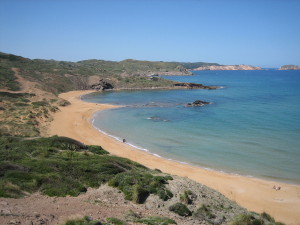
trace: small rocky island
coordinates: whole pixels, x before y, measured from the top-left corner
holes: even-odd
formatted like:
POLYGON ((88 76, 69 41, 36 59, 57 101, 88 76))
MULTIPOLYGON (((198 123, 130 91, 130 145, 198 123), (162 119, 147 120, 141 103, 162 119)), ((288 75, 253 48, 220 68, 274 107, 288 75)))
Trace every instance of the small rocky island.
POLYGON ((295 65, 285 65, 281 66, 278 70, 300 70, 300 67, 295 65))
POLYGON ((194 69, 192 69, 196 71, 209 70, 259 70, 263 69, 261 67, 257 67, 246 65, 214 65, 212 66, 202 66, 194 69))
POLYGON ((200 100, 197 100, 192 103, 189 103, 185 106, 190 107, 200 107, 208 104, 212 104, 209 102, 208 102, 200 100))

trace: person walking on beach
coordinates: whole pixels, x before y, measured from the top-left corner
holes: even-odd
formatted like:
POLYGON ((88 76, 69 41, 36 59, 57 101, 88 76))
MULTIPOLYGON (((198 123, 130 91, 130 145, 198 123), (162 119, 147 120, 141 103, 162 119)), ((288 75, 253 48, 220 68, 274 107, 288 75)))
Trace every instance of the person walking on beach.
POLYGON ((126 143, 126 139, 123 139, 123 143, 126 143))

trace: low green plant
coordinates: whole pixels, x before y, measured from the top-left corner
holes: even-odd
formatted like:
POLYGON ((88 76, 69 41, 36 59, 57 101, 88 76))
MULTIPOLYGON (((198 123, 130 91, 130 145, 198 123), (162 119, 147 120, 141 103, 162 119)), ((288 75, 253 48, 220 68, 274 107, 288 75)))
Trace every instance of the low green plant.
POLYGON ((261 218, 262 218, 270 222, 275 222, 274 218, 270 216, 270 215, 265 212, 264 212, 260 214, 261 218))
POLYGON ((166 217, 152 216, 150 217, 144 218, 136 220, 135 222, 136 222, 149 225, 162 225, 177 224, 174 220, 171 219, 166 217))
POLYGON ((189 190, 185 190, 183 194, 180 194, 180 201, 186 204, 192 204, 192 200, 191 197, 193 194, 193 192, 189 190))
MULTIPOLYGON (((55 136, 47 138, 39 138, 29 139, 1 136, 0 141, 0 197, 21 197, 27 192, 31 193, 36 191, 40 191, 45 194, 51 196, 64 196, 68 195, 75 196, 86 191, 88 187, 97 187, 111 179, 118 174, 130 171, 138 171, 142 174, 148 170, 143 166, 123 158, 107 155, 107 152, 100 147, 94 146, 87 146, 75 140, 68 138, 55 136)), ((141 198, 139 194, 139 189, 137 188, 135 194, 136 198, 141 198)))
POLYGON ((90 218, 86 216, 84 218, 80 219, 67 220, 64 224, 61 225, 101 225, 102 223, 98 221, 95 221, 90 218))
POLYGON ((209 220, 216 218, 216 215, 213 214, 211 209, 206 205, 204 204, 200 206, 193 214, 193 216, 199 219, 203 219, 207 221, 211 221, 209 220))
POLYGON ((175 204, 170 206, 169 209, 171 211, 181 216, 188 217, 186 216, 191 216, 192 213, 191 212, 185 204, 179 203, 175 203, 175 204))
POLYGON ((284 225, 284 224, 280 222, 276 222, 273 217, 272 217, 268 214, 264 212, 262 214, 250 213, 246 214, 246 213, 236 216, 229 224, 230 225, 284 225))
POLYGON ((167 181, 165 177, 159 176, 154 176, 148 172, 134 171, 126 171, 126 172, 118 174, 110 180, 108 184, 111 186, 119 188, 124 194, 126 200, 130 200, 136 203, 144 203, 144 202, 150 194, 154 194, 158 195, 161 199, 166 200, 170 199, 173 195, 170 191, 166 189, 165 185, 167 181))
POLYGON ((260 220, 255 217, 255 216, 248 214, 241 214, 239 215, 233 219, 233 221, 228 224, 233 225, 264 225, 264 224, 263 220, 260 220))
POLYGON ((109 224, 118 225, 126 225, 126 222, 123 221, 119 219, 114 217, 109 217, 111 218, 106 218, 106 220, 109 224))

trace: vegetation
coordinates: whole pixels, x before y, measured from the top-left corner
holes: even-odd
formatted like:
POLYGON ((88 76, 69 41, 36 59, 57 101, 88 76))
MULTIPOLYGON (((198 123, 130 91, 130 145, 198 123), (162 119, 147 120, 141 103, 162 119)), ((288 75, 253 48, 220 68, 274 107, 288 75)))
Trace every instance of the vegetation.
POLYGON ((234 218, 229 224, 232 225, 284 225, 284 224, 279 222, 275 222, 275 221, 271 216, 264 212, 260 215, 253 213, 245 214, 241 214, 234 218))
POLYGON ((178 62, 178 64, 179 64, 185 68, 187 69, 191 69, 191 70, 199 67, 210 66, 220 66, 220 64, 216 63, 210 63, 202 62, 186 63, 178 62))
POLYGON ((192 214, 190 210, 189 210, 185 204, 179 203, 175 203, 175 204, 170 206, 169 209, 171 211, 181 216, 182 216, 186 217, 191 215, 192 214))
POLYGON ((82 219, 69 220, 64 223, 63 225, 99 225, 103 224, 98 221, 94 221, 88 217, 87 216, 82 219))
POLYGON ((177 224, 174 220, 164 217, 152 216, 153 217, 149 217, 141 219, 136 220, 136 222, 149 225, 162 225, 177 224))
MULTIPOLYGON (((0 197, 20 197, 28 193, 39 191, 50 196, 64 196, 68 195, 75 196, 86 191, 88 187, 97 187, 118 175, 129 172, 142 174, 148 170, 143 166, 126 159, 107 155, 107 152, 98 146, 86 146, 79 142, 69 138, 53 136, 49 138, 44 138, 28 139, 13 137, 0 137, 0 197)), ((146 176, 149 176, 147 171, 146 176)))
POLYGON ((16 82, 16 78, 17 79, 14 75, 13 71, 9 67, 5 67, 0 64, 0 89, 3 88, 8 88, 10 90, 14 91, 18 91, 20 88, 18 82, 16 82))
POLYGON ((123 221, 117 218, 111 217, 109 218, 106 219, 106 220, 109 224, 118 225, 126 225, 126 222, 123 221))
MULTIPOLYGON (((93 220, 89 217, 85 216, 84 218, 80 219, 70 220, 66 221, 63 225, 110 225, 125 225, 128 224, 124 221, 120 219, 113 217, 106 218, 106 222, 102 222, 93 220)), ((140 224, 151 225, 162 225, 177 224, 175 221, 166 217, 153 216, 151 217, 142 218, 130 220, 132 222, 140 224)))
POLYGON ((159 196, 162 200, 167 200, 173 197, 173 195, 170 191, 166 189, 165 184, 167 184, 167 178, 160 176, 155 176, 149 173, 142 172, 138 171, 128 171, 123 173, 118 174, 110 180, 108 184, 111 186, 119 188, 124 194, 126 200, 131 200, 134 202, 139 204, 144 203, 150 194, 155 194, 159 196))
POLYGON ((199 219, 202 219, 206 221, 212 221, 210 220, 216 218, 216 215, 213 214, 211 210, 207 205, 204 204, 200 206, 193 214, 193 216, 199 219))
POLYGON ((39 136, 40 132, 39 128, 41 123, 52 120, 50 114, 58 110, 56 101, 52 103, 45 100, 39 101, 33 101, 32 99, 36 98, 35 94, 22 93, 18 93, 0 92, 0 108, 1 106, 0 115, 0 135, 31 136, 39 136))
POLYGON ((180 196, 180 201, 186 204, 192 204, 192 200, 191 198, 194 194, 192 191, 188 190, 186 191, 182 194, 180 196))

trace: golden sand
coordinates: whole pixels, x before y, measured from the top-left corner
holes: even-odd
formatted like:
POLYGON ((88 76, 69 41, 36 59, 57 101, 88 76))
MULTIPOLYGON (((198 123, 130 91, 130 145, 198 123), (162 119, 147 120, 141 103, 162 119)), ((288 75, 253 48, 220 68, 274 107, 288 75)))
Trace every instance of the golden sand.
POLYGON ((208 170, 188 165, 157 157, 148 153, 134 148, 124 143, 118 141, 96 130, 90 122, 93 115, 96 111, 118 107, 113 105, 82 102, 79 96, 93 92, 91 91, 73 91, 64 93, 58 96, 69 101, 72 103, 66 107, 61 107, 59 112, 54 115, 54 119, 49 128, 49 134, 70 137, 89 145, 100 145, 112 154, 118 156, 127 158, 142 164, 149 168, 153 169, 157 168, 166 173, 186 177, 196 181, 214 189, 220 192, 230 199, 251 211, 259 213, 266 212, 273 216, 277 220, 289 224, 300 224, 300 186, 235 175, 208 170), (281 190, 277 191, 273 189, 273 185, 281 187, 281 190))

